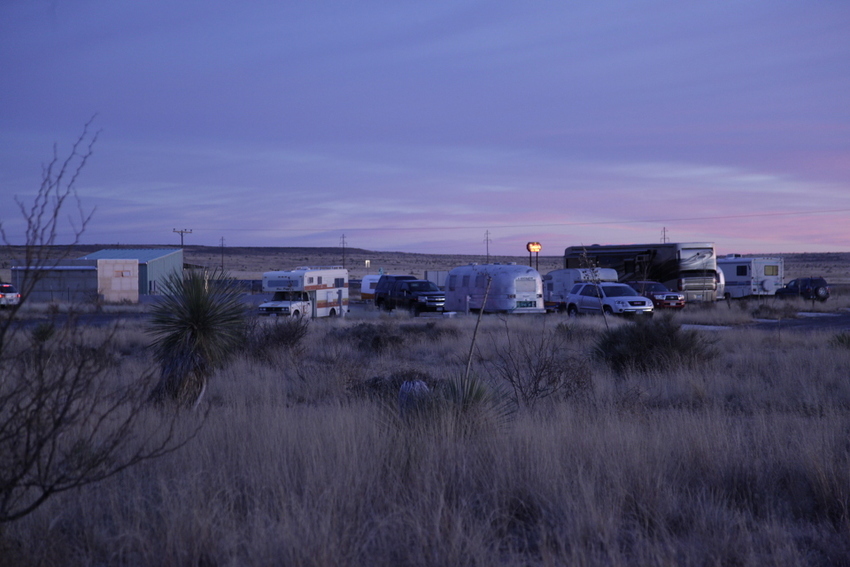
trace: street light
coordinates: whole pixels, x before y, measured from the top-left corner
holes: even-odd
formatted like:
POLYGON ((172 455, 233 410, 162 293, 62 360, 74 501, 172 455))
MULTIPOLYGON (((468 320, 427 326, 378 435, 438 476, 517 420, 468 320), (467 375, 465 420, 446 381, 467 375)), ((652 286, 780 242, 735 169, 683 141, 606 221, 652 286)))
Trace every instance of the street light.
POLYGON ((538 242, 527 242, 527 249, 529 252, 529 267, 532 267, 532 253, 536 254, 537 266, 539 272, 539 253, 542 249, 542 245, 538 242))

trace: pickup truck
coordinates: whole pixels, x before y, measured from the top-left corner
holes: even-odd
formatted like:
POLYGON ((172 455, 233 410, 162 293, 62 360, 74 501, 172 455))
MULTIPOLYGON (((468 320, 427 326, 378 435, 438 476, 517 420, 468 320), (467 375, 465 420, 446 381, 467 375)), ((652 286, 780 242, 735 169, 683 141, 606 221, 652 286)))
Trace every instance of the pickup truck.
POLYGON ((387 294, 381 305, 384 309, 390 310, 395 309, 403 309, 408 310, 414 315, 428 311, 442 311, 445 303, 445 294, 435 283, 428 280, 397 280, 391 284, 387 294))

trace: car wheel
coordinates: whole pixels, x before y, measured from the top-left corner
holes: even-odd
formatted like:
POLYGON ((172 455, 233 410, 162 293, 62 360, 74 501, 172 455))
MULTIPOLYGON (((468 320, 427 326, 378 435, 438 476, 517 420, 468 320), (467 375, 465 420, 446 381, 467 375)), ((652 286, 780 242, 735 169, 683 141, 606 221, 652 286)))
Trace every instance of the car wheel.
POLYGON ((577 308, 576 305, 569 305, 566 311, 567 311, 568 316, 573 317, 577 317, 579 313, 577 308))
POLYGON ((329 315, 331 318, 336 317, 337 314, 335 309, 332 308, 329 313, 329 315))
POLYGON ((823 301, 825 301, 828 297, 828 291, 826 287, 822 286, 821 286, 815 289, 815 296, 818 300, 823 301))
POLYGON ((301 314, 300 313, 298 310, 294 310, 292 314, 292 317, 297 318, 299 318, 301 314))
POLYGON ((613 311, 611 307, 607 305, 604 305, 603 308, 603 313, 606 315, 613 315, 613 311))

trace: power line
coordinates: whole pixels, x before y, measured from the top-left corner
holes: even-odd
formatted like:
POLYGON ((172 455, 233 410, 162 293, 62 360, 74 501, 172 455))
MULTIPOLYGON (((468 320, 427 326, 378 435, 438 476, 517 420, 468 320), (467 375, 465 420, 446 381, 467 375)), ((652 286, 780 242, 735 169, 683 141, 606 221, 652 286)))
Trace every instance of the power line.
POLYGON ((620 225, 626 224, 716 220, 787 216, 799 216, 850 212, 850 209, 833 209, 833 210, 783 212, 691 217, 643 219, 576 222, 494 225, 440 226, 407 226, 385 227, 362 227, 324 228, 320 227, 306 228, 276 228, 272 229, 258 228, 202 228, 197 230, 222 230, 236 232, 326 232, 339 230, 352 231, 414 231, 437 230, 470 230, 484 228, 529 228, 581 226, 620 225))

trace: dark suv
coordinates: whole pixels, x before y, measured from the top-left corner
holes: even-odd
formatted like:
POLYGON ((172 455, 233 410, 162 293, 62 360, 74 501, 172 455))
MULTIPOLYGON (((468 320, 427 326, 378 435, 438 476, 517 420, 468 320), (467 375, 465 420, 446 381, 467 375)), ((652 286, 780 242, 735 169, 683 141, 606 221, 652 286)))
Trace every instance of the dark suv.
POLYGON ((828 285, 824 278, 820 277, 810 277, 808 278, 798 278, 791 281, 783 287, 776 290, 775 295, 780 298, 799 297, 810 300, 826 301, 830 296, 830 290, 828 285))
POLYGON ((382 305, 386 310, 399 309, 404 309, 416 314, 427 311, 442 311, 445 304, 445 294, 435 283, 428 280, 397 280, 390 285, 390 289, 382 305))
POLYGON ((404 280, 417 280, 416 276, 408 275, 390 275, 386 274, 381 276, 376 284, 374 292, 374 302, 376 307, 381 308, 388 308, 384 306, 387 299, 390 288, 394 282, 404 280))

